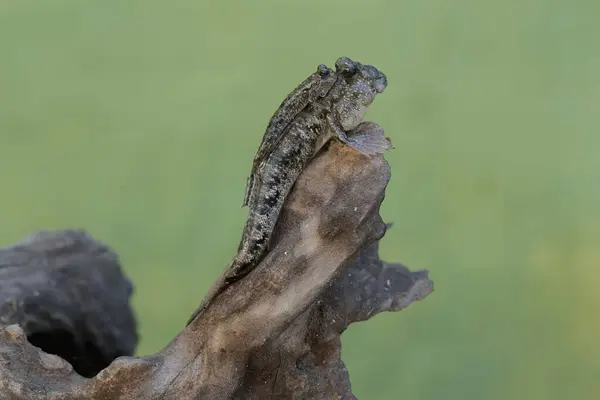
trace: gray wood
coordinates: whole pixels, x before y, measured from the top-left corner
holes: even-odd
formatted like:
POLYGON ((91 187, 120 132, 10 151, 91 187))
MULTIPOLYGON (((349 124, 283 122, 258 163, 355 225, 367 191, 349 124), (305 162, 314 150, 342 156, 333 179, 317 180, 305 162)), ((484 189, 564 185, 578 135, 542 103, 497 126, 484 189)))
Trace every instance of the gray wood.
POLYGON ((106 367, 118 356, 133 355, 137 341, 136 324, 129 302, 133 286, 122 273, 117 256, 111 249, 79 229, 60 231, 41 231, 30 235, 12 246, 0 249, 0 325, 19 324, 32 344, 68 360, 79 374, 90 378, 106 367))

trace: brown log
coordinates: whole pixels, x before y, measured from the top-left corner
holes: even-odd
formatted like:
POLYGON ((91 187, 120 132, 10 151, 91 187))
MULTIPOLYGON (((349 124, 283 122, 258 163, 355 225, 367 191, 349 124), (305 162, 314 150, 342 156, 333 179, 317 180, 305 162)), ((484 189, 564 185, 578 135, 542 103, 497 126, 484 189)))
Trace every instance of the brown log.
POLYGON ((0 392, 12 399, 330 399, 353 399, 348 374, 340 357, 340 335, 350 323, 367 320, 378 312, 399 310, 431 293, 433 285, 425 271, 411 272, 402 265, 383 262, 378 257, 378 240, 383 237, 386 227, 378 213, 390 175, 389 167, 382 156, 368 157, 333 141, 311 163, 298 180, 286 202, 266 257, 249 275, 227 288, 188 326, 181 331, 163 350, 150 357, 119 357, 93 378, 85 378, 76 373, 65 360, 47 354, 28 343, 25 333, 15 324, 0 330, 0 392))

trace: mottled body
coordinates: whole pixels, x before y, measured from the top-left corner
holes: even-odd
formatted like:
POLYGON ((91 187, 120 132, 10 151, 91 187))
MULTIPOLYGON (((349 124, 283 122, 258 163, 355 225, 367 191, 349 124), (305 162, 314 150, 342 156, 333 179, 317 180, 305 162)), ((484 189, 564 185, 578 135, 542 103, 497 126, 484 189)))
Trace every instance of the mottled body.
POLYGON ((254 158, 251 172, 248 178, 246 188, 243 205, 249 205, 255 182, 256 174, 258 168, 263 161, 267 159, 272 152, 277 146, 292 122, 308 105, 327 95, 335 82, 337 77, 333 70, 322 64, 317 67, 317 71, 309 76, 288 95, 280 105, 268 123, 266 130, 258 150, 254 158))
POLYGON ((326 118, 327 109, 320 105, 310 105, 296 117, 289 126, 289 130, 281 139, 276 150, 258 168, 253 187, 253 192, 249 197, 249 204, 250 211, 238 252, 226 276, 226 280, 231 281, 244 275, 244 269, 252 268, 266 251, 270 237, 284 202, 295 181, 321 145, 331 136, 326 118))
POLYGON ((300 174, 322 145, 333 136, 350 146, 366 154, 380 153, 392 147, 381 128, 373 122, 362 122, 365 112, 377 94, 383 92, 387 84, 387 78, 377 68, 359 63, 343 57, 336 62, 335 79, 331 82, 328 74, 312 75, 312 84, 307 84, 307 79, 284 101, 270 122, 254 162, 247 186, 244 203, 249 206, 250 212, 236 256, 228 268, 206 297, 200 307, 190 318, 190 323, 210 301, 230 284, 248 274, 264 257, 267 251, 270 239, 286 198, 300 174), (290 109, 285 108, 286 101, 290 109))

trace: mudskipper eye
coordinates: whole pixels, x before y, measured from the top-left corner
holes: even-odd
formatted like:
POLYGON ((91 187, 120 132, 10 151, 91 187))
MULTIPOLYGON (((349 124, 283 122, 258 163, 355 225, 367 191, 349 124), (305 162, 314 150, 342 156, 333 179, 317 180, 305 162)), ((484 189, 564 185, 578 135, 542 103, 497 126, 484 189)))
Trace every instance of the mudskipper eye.
POLYGON ((329 75, 330 71, 330 70, 326 65, 322 64, 319 64, 317 68, 317 72, 320 76, 324 77, 329 75))
POLYGON ((346 75, 352 75, 356 73, 357 67, 356 63, 350 59, 346 57, 340 57, 336 62, 335 66, 336 68, 336 72, 339 73, 346 75))

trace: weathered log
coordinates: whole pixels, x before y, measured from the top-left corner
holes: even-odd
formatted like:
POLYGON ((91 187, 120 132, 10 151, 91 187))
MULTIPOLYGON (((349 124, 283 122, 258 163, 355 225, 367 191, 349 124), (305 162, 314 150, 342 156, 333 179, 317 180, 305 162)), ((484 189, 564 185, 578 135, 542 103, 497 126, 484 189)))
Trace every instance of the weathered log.
POLYGON ((111 249, 80 230, 42 231, 30 235, 11 247, 0 248, 0 325, 19 324, 25 332, 30 343, 49 353, 57 355, 68 361, 79 374, 91 378, 106 367, 118 356, 133 355, 137 341, 136 323, 128 302, 132 291, 132 284, 123 276, 117 256, 111 249))
POLYGON ((382 156, 365 157, 348 147, 332 142, 311 163, 298 180, 287 200, 266 258, 245 278, 233 284, 213 300, 205 310, 161 351, 149 357, 119 357, 92 379, 83 378, 60 358, 50 356, 29 344, 21 329, 13 324, 0 331, 0 391, 12 399, 282 399, 353 399, 347 372, 340 357, 340 335, 350 323, 366 320, 378 312, 399 310, 431 293, 432 284, 425 271, 411 272, 401 265, 384 263, 378 257, 378 240, 383 237, 386 227, 378 213, 390 175, 389 167, 382 156))

